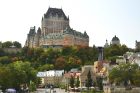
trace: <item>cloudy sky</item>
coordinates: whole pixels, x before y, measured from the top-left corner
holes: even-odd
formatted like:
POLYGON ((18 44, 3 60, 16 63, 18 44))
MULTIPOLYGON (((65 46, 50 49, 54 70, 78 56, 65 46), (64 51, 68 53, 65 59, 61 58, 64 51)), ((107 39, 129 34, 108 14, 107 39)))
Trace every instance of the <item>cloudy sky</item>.
POLYGON ((135 40, 136 40, 140 41, 140 0, 0 0, 0 41, 4 42, 7 41, 18 41, 24 45, 25 43, 26 38, 29 31, 30 27, 34 26, 38 27, 37 28, 41 26, 41 19, 44 13, 46 13, 49 7, 58 8, 62 8, 65 13, 68 17, 69 14, 70 22, 70 26, 74 29, 81 32, 87 31, 88 34, 90 38, 90 46, 94 45, 99 46, 103 46, 105 43, 107 38, 109 44, 111 40, 115 35, 120 38, 121 44, 125 44, 129 47, 134 48, 135 46, 135 40))

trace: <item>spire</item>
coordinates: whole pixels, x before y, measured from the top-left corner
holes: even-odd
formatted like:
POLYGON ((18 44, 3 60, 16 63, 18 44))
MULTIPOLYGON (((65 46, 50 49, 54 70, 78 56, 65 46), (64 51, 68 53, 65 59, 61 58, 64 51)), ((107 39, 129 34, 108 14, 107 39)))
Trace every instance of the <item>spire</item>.
POLYGON ((106 42, 104 46, 106 48, 109 46, 108 41, 106 38, 106 42))
POLYGON ((108 40, 106 38, 106 43, 108 43, 108 40))

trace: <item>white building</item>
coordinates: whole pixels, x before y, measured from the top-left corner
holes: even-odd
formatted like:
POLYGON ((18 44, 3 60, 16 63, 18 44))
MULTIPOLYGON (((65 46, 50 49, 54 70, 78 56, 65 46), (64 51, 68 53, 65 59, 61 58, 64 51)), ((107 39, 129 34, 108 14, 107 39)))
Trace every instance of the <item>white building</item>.
POLYGON ((41 81, 42 85, 52 84, 53 85, 56 83, 61 82, 62 76, 63 78, 64 70, 48 70, 50 71, 39 72, 37 73, 37 77, 40 77, 42 82, 41 81))

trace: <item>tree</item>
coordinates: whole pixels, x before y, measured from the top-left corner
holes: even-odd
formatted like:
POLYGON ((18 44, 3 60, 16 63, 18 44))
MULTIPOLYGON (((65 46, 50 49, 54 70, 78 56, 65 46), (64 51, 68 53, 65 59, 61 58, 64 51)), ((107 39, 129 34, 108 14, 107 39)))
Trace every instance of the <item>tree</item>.
POLYGON ((5 48, 9 48, 14 44, 10 41, 5 41, 7 42, 2 43, 2 47, 5 48))
POLYGON ((74 88, 74 84, 75 80, 74 81, 74 76, 71 76, 70 81, 70 87, 73 88, 74 88))
POLYGON ((135 82, 140 82, 140 80, 137 79, 137 76, 139 79, 140 74, 139 76, 140 69, 139 71, 139 66, 136 64, 132 64, 128 63, 126 64, 121 64, 114 68, 109 72, 109 79, 110 83, 114 83, 120 85, 122 82, 124 85, 125 86, 129 85, 128 84, 129 81, 130 83, 131 84, 136 86, 140 86, 136 84, 139 84, 135 82))
POLYGON ((11 61, 11 59, 7 56, 4 56, 0 57, 0 63, 5 64, 9 64, 11 61))
POLYGON ((61 53, 63 54, 61 55, 66 55, 66 56, 74 54, 73 53, 73 51, 72 46, 64 46, 61 53))
POLYGON ((103 88, 103 82, 102 84, 103 78, 101 77, 96 77, 97 88, 98 86, 101 91, 103 88))
POLYGON ((65 56, 66 62, 65 70, 69 71, 70 69, 75 68, 80 68, 81 64, 81 61, 78 57, 74 56, 67 56, 66 58, 65 56))
POLYGON ((129 48, 125 45, 123 44, 121 47, 122 54, 124 54, 129 51, 129 48))
POLYGON ((133 75, 134 78, 133 79, 134 81, 133 82, 135 86, 140 87, 140 70, 136 70, 136 74, 133 75))
POLYGON ((92 86, 93 81, 91 77, 91 74, 90 69, 87 75, 86 84, 86 86, 89 90, 90 86, 91 88, 92 86))
POLYGON ((2 67, 0 67, 0 86, 1 84, 4 89, 12 87, 17 89, 15 90, 20 90, 20 85, 25 84, 29 85, 30 83, 30 81, 36 82, 36 72, 37 74, 36 70, 33 70, 35 69, 31 67, 29 62, 28 62, 16 61, 18 62, 14 62, 2 67))
POLYGON ((75 84, 77 88, 81 85, 80 84, 79 76, 77 76, 76 83, 77 84, 75 84))
POLYGON ((66 65, 66 61, 65 61, 64 57, 58 57, 56 60, 55 65, 55 69, 64 69, 66 65))
POLYGON ((54 69, 54 65, 52 64, 46 64, 44 65, 39 67, 38 70, 41 71, 51 70, 54 69))
POLYGON ((5 90, 7 88, 12 87, 11 77, 12 75, 11 71, 9 70, 7 66, 2 66, 4 65, 0 66, 0 84, 2 87, 1 86, 2 90, 5 90))
POLYGON ((46 51, 48 55, 47 58, 47 63, 54 64, 56 60, 60 55, 60 50, 55 50, 51 48, 48 48, 50 49, 46 49, 48 50, 46 51))
POLYGON ((20 43, 16 41, 14 41, 13 44, 16 48, 21 48, 21 43, 20 43))

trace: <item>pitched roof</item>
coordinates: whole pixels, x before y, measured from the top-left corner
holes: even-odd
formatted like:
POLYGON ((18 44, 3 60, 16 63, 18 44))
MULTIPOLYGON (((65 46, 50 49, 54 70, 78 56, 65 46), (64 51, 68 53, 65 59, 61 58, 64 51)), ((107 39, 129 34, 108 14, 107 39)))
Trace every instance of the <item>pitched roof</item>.
POLYGON ((82 74, 81 72, 81 76, 87 76, 90 70, 91 76, 94 76, 94 74, 91 68, 90 67, 86 67, 84 71, 83 72, 82 74))
POLYGON ((52 16, 64 17, 65 20, 69 20, 69 18, 67 18, 62 9, 54 8, 49 8, 47 12, 46 13, 45 15, 44 13, 44 18, 49 18, 50 14, 52 16))
POLYGON ((65 34, 71 34, 78 37, 85 38, 89 38, 89 37, 86 32, 82 33, 72 29, 73 28, 68 27, 62 32, 65 34))

